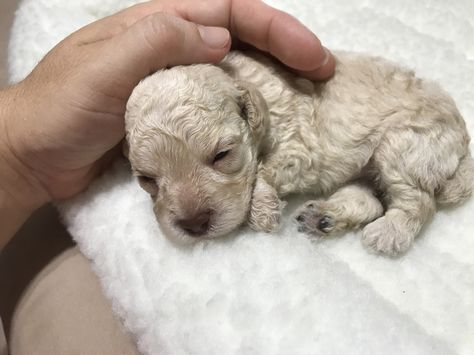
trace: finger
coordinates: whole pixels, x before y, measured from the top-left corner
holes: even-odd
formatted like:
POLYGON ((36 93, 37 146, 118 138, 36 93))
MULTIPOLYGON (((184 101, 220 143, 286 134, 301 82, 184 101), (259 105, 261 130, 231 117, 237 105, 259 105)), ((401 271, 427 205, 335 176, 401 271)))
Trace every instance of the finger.
POLYGON ((319 39, 307 28, 293 17, 284 12, 275 9, 258 0, 242 0, 238 1, 212 1, 190 2, 183 1, 181 6, 175 10, 183 17, 191 21, 209 25, 223 26, 229 28, 232 34, 242 41, 250 44, 259 49, 270 53, 286 65, 296 70, 303 75, 308 74, 311 79, 325 79, 334 73, 334 61, 330 53, 325 51, 319 39))
POLYGON ((166 14, 158 13, 147 17, 139 21, 124 32, 106 41, 105 45, 99 44, 101 68, 113 74, 119 73, 122 82, 126 82, 124 95, 128 95, 133 87, 143 78, 158 69, 176 65, 207 62, 214 63, 220 61, 227 53, 230 47, 231 41, 229 32, 224 28, 200 26, 190 22, 166 14))
POLYGON ((328 51, 327 59, 323 63, 321 67, 317 68, 316 70, 308 71, 295 71, 300 75, 309 79, 316 80, 324 80, 328 79, 333 76, 336 66, 336 61, 333 55, 328 51))
POLYGON ((233 21, 233 25, 231 31, 236 33, 240 39, 251 44, 260 49, 269 52, 285 64, 295 69, 306 71, 314 70, 320 67, 324 61, 326 56, 320 41, 314 34, 293 17, 281 11, 275 9, 260 1, 246 0, 234 2, 231 16, 233 21))
POLYGON ((88 44, 107 39, 124 32, 130 27, 147 16, 157 12, 166 12, 173 15, 178 15, 173 7, 167 6, 164 4, 149 1, 143 3, 137 4, 91 23, 71 35, 78 44, 88 44))

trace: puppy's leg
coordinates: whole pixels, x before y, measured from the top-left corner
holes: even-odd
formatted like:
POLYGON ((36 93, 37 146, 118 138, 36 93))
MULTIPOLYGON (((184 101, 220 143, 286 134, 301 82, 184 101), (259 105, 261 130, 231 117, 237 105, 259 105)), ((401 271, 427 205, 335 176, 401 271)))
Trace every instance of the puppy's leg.
POLYGON ((417 188, 407 185, 392 185, 387 190, 387 195, 389 202, 388 208, 384 216, 367 225, 363 230, 362 237, 362 243, 366 246, 378 252, 390 255, 395 255, 405 252, 411 245, 414 239, 418 234, 426 221, 428 221, 434 213, 436 204, 433 195, 417 188))
POLYGON ((431 218, 435 211, 436 205, 434 194, 436 187, 457 167, 457 159, 455 151, 456 144, 451 144, 453 140, 446 138, 444 133, 436 127, 429 130, 416 130, 407 128, 388 132, 373 155, 372 162, 372 170, 378 175, 377 180, 384 191, 387 210, 384 216, 366 226, 363 230, 362 241, 364 245, 378 252, 390 255, 394 255, 405 252, 412 244, 414 239, 419 233, 425 223, 431 218), (444 145, 440 147, 439 136, 447 139, 442 140, 444 145))
POLYGON ((248 223, 251 228, 256 231, 273 232, 278 230, 280 226, 281 212, 286 203, 280 200, 275 189, 266 182, 261 176, 257 176, 255 187, 253 193, 248 219, 248 223))
POLYGON ((295 214, 295 218, 299 231, 314 235, 331 235, 338 234, 351 229, 357 229, 379 217, 383 214, 383 207, 370 188, 361 184, 354 183, 343 187, 338 190, 326 200, 320 200, 308 201, 299 208, 295 214))

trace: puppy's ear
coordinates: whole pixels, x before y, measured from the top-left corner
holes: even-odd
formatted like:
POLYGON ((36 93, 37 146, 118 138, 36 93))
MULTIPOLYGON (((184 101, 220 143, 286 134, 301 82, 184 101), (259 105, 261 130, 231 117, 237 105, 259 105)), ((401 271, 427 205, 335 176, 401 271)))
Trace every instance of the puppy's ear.
POLYGON ((260 143, 265 133, 268 120, 268 109, 265 100, 257 88, 251 84, 243 81, 239 81, 235 84, 241 92, 238 104, 241 110, 241 115, 248 123, 254 137, 257 143, 260 143))

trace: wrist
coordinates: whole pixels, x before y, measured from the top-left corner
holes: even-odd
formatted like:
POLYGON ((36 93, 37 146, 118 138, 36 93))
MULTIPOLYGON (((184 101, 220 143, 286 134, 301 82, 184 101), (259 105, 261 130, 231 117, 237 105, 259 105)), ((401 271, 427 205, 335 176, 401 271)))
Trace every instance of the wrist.
POLYGON ((21 157, 14 149, 12 144, 15 140, 15 131, 12 127, 15 122, 21 120, 21 115, 18 109, 23 105, 19 102, 18 87, 14 86, 6 89, 0 92, 0 196, 2 204, 6 203, 10 204, 11 208, 15 208, 19 213, 30 214, 35 210, 50 200, 50 198, 41 184, 34 176, 31 171, 22 161, 21 157))

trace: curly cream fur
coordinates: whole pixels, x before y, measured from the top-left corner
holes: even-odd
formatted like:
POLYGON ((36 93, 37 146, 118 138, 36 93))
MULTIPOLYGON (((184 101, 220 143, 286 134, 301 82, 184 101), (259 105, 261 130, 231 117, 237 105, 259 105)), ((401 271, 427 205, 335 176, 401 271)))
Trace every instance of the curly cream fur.
POLYGON ((342 52, 336 53, 337 67, 334 77, 327 82, 317 83, 298 77, 267 58, 255 53, 231 52, 219 66, 204 64, 178 67, 160 71, 146 79, 136 88, 127 105, 126 126, 130 162, 136 174, 151 177, 158 188, 155 198, 155 213, 165 234, 186 239, 189 235, 175 224, 182 216, 193 216, 199 211, 210 211, 210 228, 203 236, 210 238, 228 233, 247 219, 252 227, 259 230, 272 231, 278 228, 281 205, 279 198, 290 193, 310 192, 325 196, 332 194, 327 201, 318 201, 301 206, 297 219, 300 229, 313 234, 326 235, 365 225, 362 238, 365 245, 379 252, 394 254, 406 251, 423 226, 436 211, 436 202, 446 204, 461 202, 471 195, 473 177, 472 160, 468 151, 469 139, 465 124, 454 103, 437 85, 416 77, 412 71, 398 67, 383 59, 342 52), (355 184, 355 180, 368 181, 381 197, 386 210, 384 215, 380 202, 375 198, 372 190, 355 184), (213 162, 215 155, 223 151, 230 151, 223 159, 213 162))

